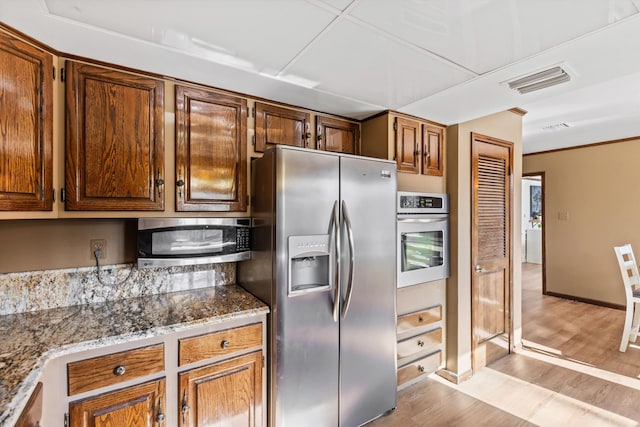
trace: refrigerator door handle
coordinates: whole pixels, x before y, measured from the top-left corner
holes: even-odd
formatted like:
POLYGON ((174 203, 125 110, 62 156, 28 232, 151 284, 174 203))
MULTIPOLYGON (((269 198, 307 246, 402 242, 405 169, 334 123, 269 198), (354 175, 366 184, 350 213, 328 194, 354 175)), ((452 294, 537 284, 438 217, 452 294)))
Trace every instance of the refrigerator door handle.
POLYGON ((340 230, 339 207, 338 200, 336 200, 333 207, 333 211, 330 228, 331 228, 335 246, 335 265, 333 301, 333 318, 334 322, 338 322, 339 311, 341 290, 340 287, 340 275, 341 271, 340 266, 341 253, 340 242, 340 230))
POLYGON ((342 211, 347 234, 348 238, 350 255, 349 262, 349 276, 345 301, 342 312, 342 318, 345 319, 351 300, 353 288, 354 276, 355 271, 354 266, 355 262, 354 255, 354 240, 352 227, 346 204, 344 200, 342 202, 342 211))

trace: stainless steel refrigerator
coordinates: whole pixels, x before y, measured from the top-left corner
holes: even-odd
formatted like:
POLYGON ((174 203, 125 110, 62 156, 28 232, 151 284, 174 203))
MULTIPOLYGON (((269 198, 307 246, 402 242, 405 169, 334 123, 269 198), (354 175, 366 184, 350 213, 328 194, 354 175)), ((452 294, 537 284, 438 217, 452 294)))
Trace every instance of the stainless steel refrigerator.
POLYGON ((269 305, 267 374, 269 425, 293 427, 306 426, 348 427, 359 426, 396 407, 396 312, 395 308, 396 218, 396 167, 394 162, 277 145, 252 163, 253 260, 239 263, 238 282, 269 305))

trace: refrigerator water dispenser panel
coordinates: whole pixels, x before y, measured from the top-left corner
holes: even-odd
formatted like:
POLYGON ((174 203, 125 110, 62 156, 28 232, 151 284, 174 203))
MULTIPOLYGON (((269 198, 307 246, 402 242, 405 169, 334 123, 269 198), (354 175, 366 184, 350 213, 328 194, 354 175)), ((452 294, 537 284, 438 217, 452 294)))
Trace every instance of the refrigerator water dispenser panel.
POLYGON ((289 255, 288 262, 289 266, 288 295, 293 296, 299 295, 311 292, 329 291, 331 287, 330 280, 330 266, 329 235, 321 235, 290 236, 288 242, 288 250, 289 255))

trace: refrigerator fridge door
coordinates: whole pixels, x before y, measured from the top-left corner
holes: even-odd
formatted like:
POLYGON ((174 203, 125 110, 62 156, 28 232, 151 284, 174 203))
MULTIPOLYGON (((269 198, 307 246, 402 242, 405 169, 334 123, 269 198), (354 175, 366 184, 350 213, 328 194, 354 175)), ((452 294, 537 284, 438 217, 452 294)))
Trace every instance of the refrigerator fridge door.
POLYGON ((339 324, 333 317, 333 301, 335 257, 332 226, 333 209, 339 199, 339 157, 301 150, 278 148, 276 152, 275 171, 275 284, 275 302, 271 308, 271 380, 272 417, 270 426, 337 426, 339 410, 339 324))
POLYGON ((341 312, 340 341, 340 426, 359 426, 396 407, 396 284, 395 280, 396 246, 396 167, 393 163, 353 157, 341 157, 342 234, 342 286, 343 304, 341 312))

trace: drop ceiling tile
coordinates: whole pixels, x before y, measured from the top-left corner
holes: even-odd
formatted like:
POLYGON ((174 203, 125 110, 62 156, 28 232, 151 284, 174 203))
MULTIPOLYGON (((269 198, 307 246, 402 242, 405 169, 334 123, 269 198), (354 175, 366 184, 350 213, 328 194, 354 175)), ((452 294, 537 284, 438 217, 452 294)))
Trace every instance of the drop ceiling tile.
POLYGON ((430 95, 474 77, 473 74, 447 64, 432 56, 398 41, 390 39, 372 30, 345 19, 337 23, 313 44, 287 69, 283 78, 302 78, 306 81, 315 83, 315 89, 337 94, 394 109, 416 100, 430 95))
POLYGON ((396 1, 362 0, 349 14, 354 17, 420 47, 480 74, 486 73, 606 26, 637 13, 637 9, 632 0, 553 0, 531 1, 493 0, 402 0, 396 1))
POLYGON ((265 1, 259 0, 218 0, 214 1, 198 0, 142 0, 133 2, 125 0, 44 0, 51 14, 135 38, 158 44, 215 62, 250 71, 268 74, 275 74, 306 46, 319 32, 335 18, 334 14, 320 7, 307 2, 284 0, 265 1))

